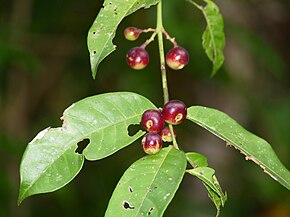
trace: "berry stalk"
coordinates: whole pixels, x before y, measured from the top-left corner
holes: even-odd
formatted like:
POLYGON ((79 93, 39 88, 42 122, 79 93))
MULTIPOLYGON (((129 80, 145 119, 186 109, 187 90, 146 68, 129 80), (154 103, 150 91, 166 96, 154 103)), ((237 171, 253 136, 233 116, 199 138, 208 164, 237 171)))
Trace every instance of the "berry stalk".
MULTIPOLYGON (((164 48, 163 39, 163 33, 164 31, 162 19, 162 0, 160 0, 158 4, 157 5, 157 25, 156 29, 158 40, 159 51, 160 61, 160 66, 162 82, 163 92, 164 103, 165 105, 168 101, 169 103, 169 95, 166 70, 165 63, 166 65, 165 58, 164 48)), ((177 149, 179 149, 176 139, 174 135, 174 130, 171 124, 169 127, 172 137, 173 141, 173 146, 177 149)))

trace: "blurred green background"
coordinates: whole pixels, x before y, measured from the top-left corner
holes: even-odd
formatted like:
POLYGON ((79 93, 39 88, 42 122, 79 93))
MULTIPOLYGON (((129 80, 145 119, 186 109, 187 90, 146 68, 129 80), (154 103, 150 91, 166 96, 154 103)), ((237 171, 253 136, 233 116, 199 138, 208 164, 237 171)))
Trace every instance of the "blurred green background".
MULTIPOLYGON (((56 127, 61 125, 60 118, 64 109, 74 102, 88 96, 105 92, 118 91, 132 91, 146 96, 157 105, 162 106, 162 91, 160 81, 158 50, 156 41, 149 45, 150 63, 146 69, 141 71, 133 71, 126 65, 125 56, 128 50, 143 43, 149 35, 142 35, 137 42, 128 42, 123 38, 122 31, 128 26, 146 28, 155 26, 155 6, 147 10, 142 10, 128 17, 121 23, 114 41, 118 49, 101 63, 96 80, 92 79, 86 42, 87 32, 102 5, 102 1, 87 0, 83 3, 75 0, 53 0, 47 1, 19 0, 1 1, 0 16, 0 217, 17 217, 80 216, 84 217, 103 216, 110 196, 118 180, 129 165, 143 155, 139 141, 114 155, 101 161, 87 162, 78 176, 69 184, 62 189, 52 193, 34 196, 25 200, 18 208, 16 204, 19 185, 19 165, 26 146, 39 131, 49 126, 56 127)), ((198 104, 217 108, 226 112, 248 129, 271 143, 277 154, 286 167, 290 169, 290 38, 290 2, 283 0, 217 0, 224 16, 227 41, 225 52, 226 61, 223 67, 214 78, 209 78, 211 65, 201 47, 201 35, 205 27, 205 23, 202 14, 186 1, 164 1, 164 24, 167 31, 176 38, 178 43, 189 51, 191 59, 189 65, 180 71, 168 71, 168 76, 171 98, 181 99, 188 105, 198 104)), ((220 216, 229 217, 290 217, 290 192, 266 175, 257 165, 248 161, 236 150, 226 147, 224 143, 212 135, 189 122, 185 122, 182 126, 176 127, 179 143, 184 150, 200 152, 208 157, 210 166, 215 168, 223 188, 228 194, 228 201, 220 216)), ((200 217, 215 216, 215 209, 201 183, 192 177, 186 175, 176 196, 166 212, 167 217, 181 217, 196 216, 200 217)), ((170 49, 171 44, 166 41, 166 50, 170 49)))

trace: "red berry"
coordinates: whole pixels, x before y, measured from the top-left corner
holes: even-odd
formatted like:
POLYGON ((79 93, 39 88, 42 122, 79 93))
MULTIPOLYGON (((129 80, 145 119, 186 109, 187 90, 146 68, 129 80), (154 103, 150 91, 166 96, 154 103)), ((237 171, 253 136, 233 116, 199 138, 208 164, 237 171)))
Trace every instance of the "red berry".
POLYGON ((127 53, 126 57, 128 65, 132 68, 138 70, 140 70, 144 68, 148 65, 149 61, 149 56, 148 52, 144 49, 140 47, 134 47, 127 53))
POLYGON ((166 122, 170 124, 175 125, 179 124, 185 120, 187 113, 187 109, 186 105, 182 102, 178 100, 172 100, 170 101, 164 105, 164 107, 162 113, 165 122, 166 122))
POLYGON ((149 132, 143 137, 142 142, 142 146, 145 153, 150 154, 155 154, 161 150, 162 146, 162 141, 161 137, 157 134, 152 132, 149 132))
MULTIPOLYGON (((159 134, 164 142, 172 142, 173 138, 172 140, 172 136, 169 128, 167 127, 165 127, 159 134)), ((174 133, 174 137, 176 137, 176 131, 174 130, 173 129, 174 133)))
POLYGON ((133 41, 137 39, 138 39, 139 36, 141 32, 141 30, 135 27, 127 27, 124 31, 124 35, 127 40, 133 41))
POLYGON ((146 130, 150 132, 160 132, 164 126, 164 120, 162 115, 160 111, 158 110, 148 110, 143 113, 141 121, 142 125, 144 128, 146 130))
POLYGON ((181 69, 188 64, 189 60, 189 55, 186 49, 185 49, 181 47, 177 46, 169 50, 166 56, 166 62, 169 67, 175 70, 177 70, 181 69))

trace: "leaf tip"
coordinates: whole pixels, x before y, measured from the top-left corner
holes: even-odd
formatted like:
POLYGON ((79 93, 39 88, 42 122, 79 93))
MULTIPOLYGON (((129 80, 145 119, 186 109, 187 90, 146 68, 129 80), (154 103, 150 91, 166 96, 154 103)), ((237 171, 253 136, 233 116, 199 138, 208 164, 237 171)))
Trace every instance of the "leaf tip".
POLYGON ((24 195, 23 194, 21 188, 20 188, 18 197, 17 202, 17 206, 20 206, 24 199, 28 197, 24 195))

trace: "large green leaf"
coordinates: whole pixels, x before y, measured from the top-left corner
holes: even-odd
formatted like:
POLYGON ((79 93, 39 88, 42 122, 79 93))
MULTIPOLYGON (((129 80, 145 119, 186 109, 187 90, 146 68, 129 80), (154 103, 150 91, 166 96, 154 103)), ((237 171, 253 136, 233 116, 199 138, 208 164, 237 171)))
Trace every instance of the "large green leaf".
POLYGON ((217 5, 211 0, 203 0, 208 4, 204 7, 200 5, 191 0, 187 0, 201 10, 206 20, 207 24, 206 30, 204 32, 202 37, 203 41, 203 47, 209 59, 212 61, 213 65, 211 76, 214 76, 219 69, 223 64, 224 60, 223 50, 225 46, 225 37, 223 28, 224 28, 223 18, 221 14, 217 5))
POLYGON ((220 111, 210 108, 199 106, 193 106, 188 109, 187 119, 192 121, 219 137, 227 142, 227 145, 233 146, 246 156, 246 160, 251 160, 257 164, 269 175, 275 180, 290 190, 290 173, 281 162, 277 156, 269 143, 255 135, 251 133, 246 130, 235 121, 226 114, 220 111))
POLYGON ((115 36, 116 30, 121 21, 127 16, 142 8, 147 8, 159 2, 159 0, 105 0, 104 5, 92 25, 88 33, 88 37, 87 39, 90 56, 91 68, 93 77, 95 78, 97 71, 98 66, 101 61, 116 49, 116 46, 111 42, 115 36))
POLYGON ((139 123, 144 110, 157 108, 148 100, 140 95, 132 93, 121 92, 119 93, 113 93, 103 94, 86 98, 74 104, 65 110, 62 118, 63 122, 63 126, 58 128, 48 128, 38 134, 28 145, 22 160, 20 170, 21 181, 19 197, 19 204, 27 197, 31 195, 53 191, 62 187, 72 180, 78 173, 82 167, 84 161, 84 157, 90 160, 97 160, 108 156, 130 144, 145 133, 140 131, 131 136, 128 133, 128 126, 139 123), (89 139, 90 142, 81 155, 76 152, 77 144, 85 139, 89 139))
POLYGON ((184 175, 186 167, 186 158, 183 152, 174 148, 172 145, 168 147, 163 149, 157 154, 153 155, 149 155, 137 161, 129 167, 122 177, 112 195, 105 216, 108 217, 117 217, 115 216, 130 217, 148 216, 157 217, 162 217, 166 208, 174 196, 184 175))

